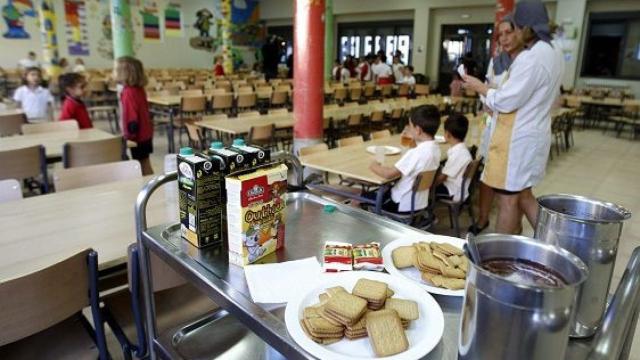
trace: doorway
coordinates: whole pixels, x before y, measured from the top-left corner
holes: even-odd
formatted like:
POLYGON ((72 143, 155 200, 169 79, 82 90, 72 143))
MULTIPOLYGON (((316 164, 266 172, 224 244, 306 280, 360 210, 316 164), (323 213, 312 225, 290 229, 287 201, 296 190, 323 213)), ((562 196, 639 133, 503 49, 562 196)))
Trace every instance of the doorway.
POLYGON ((442 25, 440 43, 441 49, 439 63, 438 91, 443 94, 449 94, 449 85, 452 80, 452 74, 456 67, 464 60, 469 73, 483 80, 490 58, 490 50, 493 28, 493 24, 490 23, 486 24, 478 24, 442 25))

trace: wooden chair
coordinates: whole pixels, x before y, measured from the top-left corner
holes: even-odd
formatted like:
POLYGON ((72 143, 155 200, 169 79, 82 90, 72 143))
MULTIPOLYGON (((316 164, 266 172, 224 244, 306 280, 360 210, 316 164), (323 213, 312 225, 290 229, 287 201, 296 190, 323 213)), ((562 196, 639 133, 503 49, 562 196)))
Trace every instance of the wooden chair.
POLYGON ((376 87, 375 84, 371 83, 367 83, 364 87, 364 92, 363 96, 368 100, 374 98, 375 96, 376 87))
POLYGON ((308 155, 324 151, 327 151, 329 148, 327 144, 325 143, 320 143, 315 145, 304 147, 299 149, 299 155, 302 156, 308 155))
POLYGON ((257 103, 257 99, 256 94, 251 91, 252 92, 243 93, 239 93, 237 100, 236 109, 237 112, 255 108, 257 103))
POLYGON ((271 148, 274 146, 275 126, 274 124, 268 124, 270 125, 254 126, 251 127, 248 136, 248 143, 258 145, 267 148, 271 148))
POLYGON ((416 84, 414 89, 414 93, 416 96, 429 95, 430 92, 429 85, 423 84, 416 84))
POLYGON ((23 198, 22 188, 19 182, 15 179, 6 179, 4 180, 0 180, 0 203, 2 203, 10 201, 19 200, 23 198))
POLYGON ((140 163, 136 160, 128 160, 102 164, 76 167, 54 171, 53 176, 54 187, 57 192, 97 185, 110 182, 120 181, 124 181, 142 177, 140 163))
POLYGON ((349 88, 349 99, 352 101, 359 102, 361 98, 362 94, 362 88, 360 87, 349 88))
POLYGON ((337 143, 338 147, 342 147, 349 146, 358 145, 364 143, 364 140, 362 136, 354 136, 346 138, 338 139, 337 143))
POLYGON ((288 93, 285 91, 274 91, 271 96, 271 100, 270 103, 271 107, 282 107, 286 106, 288 98, 288 93))
POLYGON ((447 206, 449 211, 450 226, 455 230, 456 237, 461 237, 459 222, 459 216, 464 206, 468 206, 469 215, 471 219, 471 224, 475 223, 475 220, 473 212, 473 205, 471 201, 472 196, 478 181, 477 175, 482 161, 482 159, 477 159, 470 162, 467 166, 464 173, 461 189, 460 198, 462 200, 456 201, 452 199, 438 199, 438 202, 447 206))
POLYGON ((111 133, 114 134, 119 133, 120 131, 118 112, 118 107, 110 105, 103 105, 101 106, 92 106, 87 109, 90 117, 94 122, 99 119, 105 118, 108 121, 111 133))
POLYGON ((107 94, 107 85, 105 81, 101 79, 96 80, 90 80, 87 85, 87 93, 88 91, 87 102, 91 105, 98 105, 105 102, 107 99, 106 92, 107 94))
POLYGON ((237 116, 239 118, 254 117, 262 115, 257 111, 249 111, 247 112, 238 113, 237 116))
POLYGON ((79 127, 77 121, 73 120, 63 120, 65 121, 45 122, 41 123, 25 124, 22 125, 22 133, 26 135, 30 134, 45 133, 49 132, 66 131, 78 131, 79 127))
POLYGON ((2 302, 0 309, 0 359, 33 359, 37 358, 60 359, 89 359, 98 357, 102 360, 110 358, 107 348, 102 313, 99 303, 97 253, 91 250, 83 250, 64 259, 49 263, 39 269, 8 281, 0 282, 0 298, 2 302), (82 312, 85 307, 91 307, 93 327, 82 312))
POLYGON ((388 138, 391 137, 391 133, 390 130, 386 129, 384 130, 382 130, 374 132, 371 133, 370 136, 372 140, 388 138))
POLYGON ((392 110, 392 111, 389 115, 389 121, 388 121, 391 126, 395 126, 396 131, 401 132, 404 128, 406 124, 406 120, 403 116, 405 111, 401 108, 396 108, 392 110))
POLYGON ((435 179, 440 169, 422 171, 415 179, 412 187, 411 204, 411 208, 409 212, 398 213, 382 210, 382 215, 396 221, 411 225, 423 229, 429 228, 433 222, 433 209, 435 201, 435 186, 432 186, 435 179), (415 197, 418 192, 423 192, 428 190, 429 194, 429 198, 428 205, 422 209, 415 209, 415 197))
POLYGON ((0 137, 7 136, 16 135, 21 133, 22 125, 26 123, 26 118, 24 113, 16 113, 14 114, 10 114, 0 115, 0 137))
POLYGON ((179 95, 183 97, 198 97, 203 95, 203 90, 198 88, 199 89, 195 89, 181 90, 179 93, 179 95))
POLYGON ((221 95, 213 95, 212 109, 215 114, 216 111, 229 112, 232 110, 233 104, 233 95, 230 93, 226 93, 221 95))
POLYGON ((226 120, 230 117, 226 114, 215 114, 211 115, 206 115, 204 118, 203 116, 203 120, 226 120))
POLYGON ((390 85, 381 85, 380 88, 380 94, 381 98, 388 98, 392 96, 392 92, 393 88, 392 85, 388 84, 390 85))
POLYGON ((0 151, 0 176, 0 180, 7 179, 15 179, 19 180, 30 179, 38 179, 40 189, 43 193, 47 193, 49 189, 46 158, 44 145, 36 145, 34 146, 10 150, 0 151))
POLYGON ((386 128, 387 126, 385 119, 385 112, 383 111, 374 111, 370 114, 369 119, 369 124, 370 130, 381 130, 386 128))
POLYGON ((339 137, 346 137, 352 135, 352 134, 361 135, 363 131, 363 115, 360 113, 356 113, 348 116, 347 119, 339 121, 337 130, 339 137))
POLYGON ((99 140, 91 141, 69 142, 64 144, 63 149, 63 166, 67 168, 97 164, 120 161, 126 158, 126 143, 122 137, 114 136, 115 137, 99 140))
POLYGON ((343 103, 347 97, 347 89, 346 89, 343 87, 339 88, 334 89, 333 97, 333 101, 336 103, 343 103))
POLYGON ((410 89, 409 85, 407 84, 401 84, 398 88, 397 92, 397 96, 403 97, 407 97, 409 95, 410 89))
POLYGON ((202 150, 206 149, 206 142, 205 135, 202 128, 200 127, 195 123, 185 123, 185 127, 189 142, 189 146, 194 149, 202 150))
POLYGON ((207 101, 204 95, 201 94, 196 96, 182 97, 181 100, 180 114, 176 122, 174 120, 174 127, 178 129, 179 133, 179 143, 182 147, 182 134, 187 131, 186 124, 200 120, 207 108, 207 101))
MULTIPOLYGON (((194 340, 202 346, 199 350, 212 358, 224 357, 225 352, 234 347, 233 354, 242 360, 251 358, 256 353, 241 355, 256 349, 239 349, 237 344, 249 337, 257 337, 233 316, 227 314, 205 295, 185 280, 154 253, 149 253, 150 267, 155 306, 157 333, 162 337, 167 335, 172 329, 181 328, 187 324, 193 324, 195 320, 204 318, 215 319, 215 330, 217 335, 212 337, 208 332, 200 333, 194 340)), ((144 307, 142 300, 142 285, 138 251, 136 245, 131 244, 128 251, 128 271, 130 278, 128 289, 107 295, 103 297, 108 322, 120 344, 126 359, 133 355, 137 358, 144 358, 150 348, 146 340, 146 326, 141 311, 144 307)), ((246 343, 255 344, 257 339, 252 339, 246 343)))
POLYGON ((213 89, 208 89, 205 94, 207 95, 205 96, 212 96, 214 97, 220 95, 226 95, 230 93, 225 90, 225 89, 220 88, 217 88, 213 89))
POLYGON ((284 108, 281 108, 277 109, 269 109, 268 112, 269 115, 278 114, 282 115, 283 114, 288 114, 288 109, 284 108))

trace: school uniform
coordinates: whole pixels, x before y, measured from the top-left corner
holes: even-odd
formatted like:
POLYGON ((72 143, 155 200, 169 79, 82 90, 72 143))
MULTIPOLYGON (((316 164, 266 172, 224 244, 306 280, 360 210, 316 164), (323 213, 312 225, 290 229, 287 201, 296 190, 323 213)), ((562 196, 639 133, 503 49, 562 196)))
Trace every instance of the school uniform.
POLYGON ((360 63, 357 68, 358 76, 361 81, 371 81, 372 76, 371 74, 370 67, 368 63, 364 62, 365 63, 360 63))
POLYGON ((136 142, 137 146, 131 149, 132 158, 139 160, 146 158, 153 152, 153 146, 152 142, 153 134, 153 124, 151 120, 146 94, 144 88, 138 87, 125 86, 122 91, 120 96, 121 104, 121 126, 125 139, 136 142))
POLYGON ((411 87, 415 86, 416 82, 416 80, 414 76, 412 75, 403 77, 401 82, 402 84, 406 84, 410 86, 411 87))
POLYGON ((80 129, 85 129, 92 128, 92 122, 90 118, 86 107, 84 103, 80 100, 74 98, 70 96, 66 96, 63 102, 60 115, 60 121, 71 120, 76 120, 80 129))
POLYGON ((508 192, 518 192, 538 184, 543 178, 551 144, 551 120, 550 113, 551 107, 557 96, 563 73, 563 62, 549 43, 539 40, 531 48, 520 53, 511 66, 504 84, 497 89, 489 89, 484 103, 496 114, 496 123, 489 147, 488 156, 481 180, 492 188, 508 192))
POLYGON ((395 82, 399 84, 399 83, 403 83, 403 77, 404 79, 403 73, 404 65, 400 63, 396 63, 398 64, 392 64, 392 70, 395 82))
MULTIPOLYGON (((433 140, 419 142, 416 147, 408 150, 394 166, 403 174, 391 190, 391 200, 398 205, 398 212, 407 212, 411 211, 411 201, 413 185, 417 176, 424 171, 435 170, 439 167, 440 159, 440 146, 433 140)), ((420 210, 427 207, 429 198, 429 190, 416 192, 415 199, 415 210, 420 210)))
POLYGON ((49 104, 53 104, 54 100, 49 90, 40 86, 32 89, 25 85, 18 88, 15 92, 13 98, 14 101, 20 102, 22 108, 29 122, 42 121, 48 120, 49 113, 48 108, 49 104))
POLYGON ((371 67, 373 73, 377 79, 377 83, 381 85, 388 84, 392 84, 392 79, 393 73, 391 67, 385 63, 381 62, 377 64, 374 63, 371 67))
POLYGON ((449 196, 451 198, 455 201, 459 201, 466 199, 468 192, 469 183, 465 184, 464 195, 464 199, 461 196, 462 185, 465 171, 467 167, 472 160, 472 157, 465 144, 461 142, 451 147, 447 151, 447 160, 441 172, 447 177, 443 184, 446 189, 449 196))
POLYGON ((340 81, 344 83, 348 82, 350 78, 351 73, 350 72, 348 69, 343 67, 340 72, 340 81))

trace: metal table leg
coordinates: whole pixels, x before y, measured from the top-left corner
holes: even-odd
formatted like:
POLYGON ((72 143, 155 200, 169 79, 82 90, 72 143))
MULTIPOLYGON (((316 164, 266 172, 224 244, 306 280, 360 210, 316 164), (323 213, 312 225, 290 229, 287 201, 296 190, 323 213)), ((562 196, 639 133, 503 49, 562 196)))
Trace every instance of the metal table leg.
POLYGON ((383 198, 386 191, 386 187, 387 186, 383 185, 378 188, 376 195, 375 210, 376 215, 381 213, 383 198))
POLYGON ((174 120, 175 112, 173 107, 170 107, 168 112, 169 116, 169 121, 167 130, 168 144, 168 152, 171 153, 175 153, 174 132, 174 120))

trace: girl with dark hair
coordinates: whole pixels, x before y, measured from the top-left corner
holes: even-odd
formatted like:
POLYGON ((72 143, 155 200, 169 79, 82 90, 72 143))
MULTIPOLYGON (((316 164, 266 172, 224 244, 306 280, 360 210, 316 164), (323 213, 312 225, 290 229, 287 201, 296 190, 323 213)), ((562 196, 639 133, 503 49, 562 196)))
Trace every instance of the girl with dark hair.
POLYGON ((61 95, 62 105, 60 116, 60 121, 69 120, 76 120, 80 129, 85 129, 92 128, 93 126, 86 107, 84 103, 81 99, 85 94, 87 82, 83 75, 76 73, 68 73, 60 76, 58 81, 61 95))

